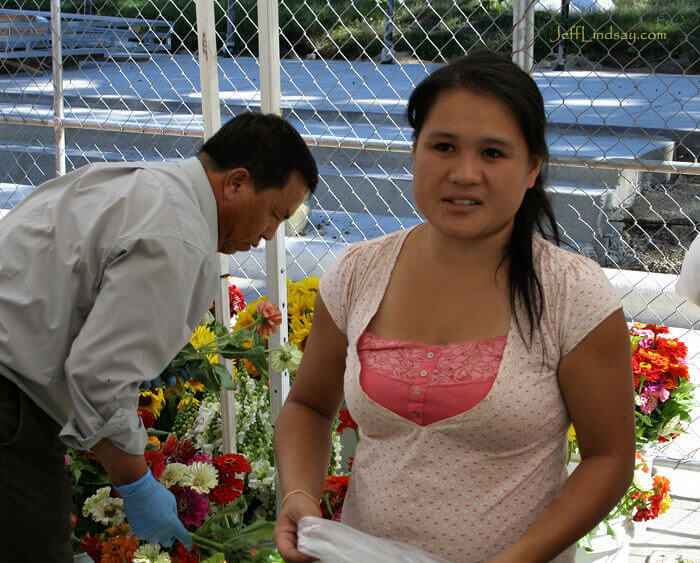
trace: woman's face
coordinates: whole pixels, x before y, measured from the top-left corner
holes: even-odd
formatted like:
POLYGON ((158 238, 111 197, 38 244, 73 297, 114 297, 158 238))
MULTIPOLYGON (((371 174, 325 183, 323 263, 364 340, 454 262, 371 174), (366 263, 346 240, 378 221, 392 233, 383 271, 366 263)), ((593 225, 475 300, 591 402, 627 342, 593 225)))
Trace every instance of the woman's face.
POLYGON ((444 236, 464 240, 481 240, 497 237, 506 245, 512 229, 515 215, 521 204, 527 189, 533 186, 540 169, 541 159, 531 160, 527 144, 509 108, 496 98, 471 92, 465 89, 441 92, 429 113, 413 149, 414 194, 417 205, 430 224, 444 236))

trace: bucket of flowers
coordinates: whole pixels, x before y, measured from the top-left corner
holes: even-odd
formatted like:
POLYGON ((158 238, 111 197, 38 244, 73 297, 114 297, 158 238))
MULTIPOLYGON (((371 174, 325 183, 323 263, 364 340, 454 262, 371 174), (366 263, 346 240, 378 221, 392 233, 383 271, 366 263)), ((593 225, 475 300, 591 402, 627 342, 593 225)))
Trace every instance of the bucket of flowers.
MULTIPOLYGON (((690 422, 695 387, 690 381, 687 360, 687 346, 676 338, 668 338, 669 328, 661 325, 633 323, 629 327, 633 354, 632 363, 634 378, 637 453, 633 481, 624 496, 616 506, 597 527, 579 541, 579 550, 592 551, 596 549, 595 540, 607 535, 616 538, 613 543, 619 548, 624 547, 624 536, 632 537, 632 522, 645 522, 658 517, 669 509, 671 502, 669 479, 661 475, 654 475, 652 470, 653 458, 657 452, 659 445, 671 441, 686 431, 683 425, 690 422)), ((578 459, 579 453, 574 426, 569 429, 568 442, 569 462, 578 459)), ((585 560, 577 555, 577 560, 585 560)))
POLYGON ((120 498, 112 488, 110 479, 91 453, 70 450, 66 456, 67 470, 73 481, 73 539, 75 551, 84 551, 96 561, 203 561, 224 561, 267 561, 274 548, 269 541, 274 525, 274 475, 271 446, 255 448, 261 443, 272 444, 267 391, 256 393, 243 364, 244 360, 266 377, 268 371, 266 338, 282 320, 277 306, 266 301, 257 306, 251 323, 233 332, 210 317, 205 318, 185 346, 164 372, 140 392, 138 412, 149 435, 144 456, 154 476, 177 497, 179 518, 194 536, 195 544, 191 552, 178 543, 171 547, 146 544, 130 534, 120 498), (222 452, 221 405, 221 388, 234 391, 238 428, 238 445, 245 455, 222 452), (233 359, 233 374, 218 361, 221 357, 233 359), (268 510, 260 510, 266 500, 268 510))

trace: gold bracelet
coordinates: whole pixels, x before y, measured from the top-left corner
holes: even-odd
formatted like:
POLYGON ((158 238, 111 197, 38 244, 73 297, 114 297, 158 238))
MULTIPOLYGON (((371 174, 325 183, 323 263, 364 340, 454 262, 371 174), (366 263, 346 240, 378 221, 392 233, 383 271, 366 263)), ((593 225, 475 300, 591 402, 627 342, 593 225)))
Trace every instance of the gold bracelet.
POLYGON ((317 504, 320 504, 321 501, 316 499, 313 495, 303 490, 299 489, 295 489, 286 494, 282 500, 280 508, 283 508, 286 501, 290 496, 296 493, 299 493, 304 495, 317 504))

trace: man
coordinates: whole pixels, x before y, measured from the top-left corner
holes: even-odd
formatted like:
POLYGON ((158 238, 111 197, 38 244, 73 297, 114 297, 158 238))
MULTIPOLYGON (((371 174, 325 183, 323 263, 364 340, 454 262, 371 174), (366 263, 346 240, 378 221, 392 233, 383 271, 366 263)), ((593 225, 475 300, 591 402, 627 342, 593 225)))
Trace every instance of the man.
POLYGON ((0 222, 0 514, 0 560, 14 563, 72 561, 70 546, 71 487, 64 468, 64 444, 95 453, 121 495, 129 522, 138 538, 170 545, 176 539, 191 547, 192 539, 178 519, 174 496, 153 478, 142 456, 147 437, 137 411, 139 383, 157 376, 184 345, 213 300, 219 280, 217 251, 229 254, 256 246, 262 237, 268 241, 317 185, 317 168, 309 150, 298 133, 281 117, 248 113, 232 119, 204 144, 198 156, 178 162, 93 164, 41 185, 0 222))

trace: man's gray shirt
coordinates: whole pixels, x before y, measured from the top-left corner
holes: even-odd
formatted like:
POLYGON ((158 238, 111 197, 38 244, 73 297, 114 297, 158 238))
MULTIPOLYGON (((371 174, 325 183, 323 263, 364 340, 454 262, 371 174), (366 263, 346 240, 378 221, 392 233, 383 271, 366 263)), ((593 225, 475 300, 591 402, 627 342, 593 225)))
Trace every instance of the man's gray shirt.
POLYGON ((219 271, 217 255, 218 227, 216 201, 202 164, 196 157, 179 162, 93 164, 46 183, 30 194, 0 222, 0 375, 13 381, 62 426, 60 436, 67 445, 87 450, 106 437, 122 450, 135 455, 142 454, 147 437, 137 411, 139 383, 156 377, 185 344, 211 304, 217 290, 219 271))

